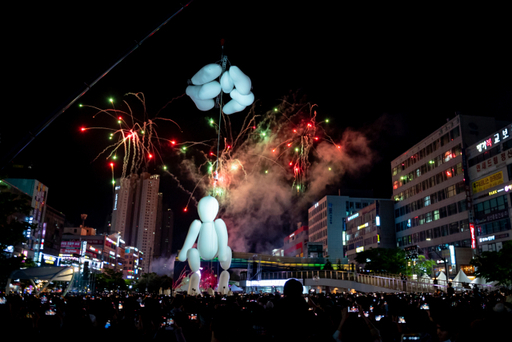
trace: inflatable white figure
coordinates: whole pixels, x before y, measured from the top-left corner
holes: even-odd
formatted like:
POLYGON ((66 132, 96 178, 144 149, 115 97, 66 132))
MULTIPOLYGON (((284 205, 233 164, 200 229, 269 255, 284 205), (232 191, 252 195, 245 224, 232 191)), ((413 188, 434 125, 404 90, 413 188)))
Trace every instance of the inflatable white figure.
POLYGON ((186 261, 188 257, 189 265, 193 273, 190 278, 188 290, 188 295, 194 295, 200 293, 199 288, 200 274, 199 270, 200 266, 200 258, 207 260, 211 260, 217 256, 221 266, 224 270, 219 277, 218 292, 227 294, 229 290, 228 286, 229 276, 228 270, 231 263, 232 253, 231 249, 228 245, 228 237, 226 225, 222 219, 218 219, 213 221, 218 213, 219 205, 216 199, 211 196, 206 196, 201 199, 198 204, 198 213, 201 220, 194 220, 190 226, 188 233, 183 246, 178 256, 179 261, 186 261), (197 249, 192 247, 195 242, 197 238, 197 249))
POLYGON ((254 95, 251 91, 252 82, 249 77, 242 72, 238 67, 234 66, 222 73, 222 67, 217 64, 208 64, 202 68, 192 77, 191 81, 193 85, 187 86, 186 93, 193 100, 199 110, 204 111, 211 110, 214 106, 214 98, 218 96, 221 92, 230 94, 232 100, 227 103, 223 108, 224 114, 232 114, 243 110, 254 102, 254 95), (216 79, 220 76, 220 84, 216 79))

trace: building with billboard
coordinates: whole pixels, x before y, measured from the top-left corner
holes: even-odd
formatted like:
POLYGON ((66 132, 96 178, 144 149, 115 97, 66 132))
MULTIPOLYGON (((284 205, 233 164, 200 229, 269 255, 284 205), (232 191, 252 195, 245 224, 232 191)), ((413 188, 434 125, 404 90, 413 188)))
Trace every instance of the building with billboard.
POLYGON ((481 142, 483 138, 496 131, 496 123, 493 118, 457 115, 418 143, 408 148, 407 151, 391 162, 393 197, 395 201, 395 220, 396 246, 403 248, 415 246, 427 257, 437 260, 439 264, 438 270, 445 270, 444 260, 448 260, 450 274, 454 275, 462 268, 468 268, 472 257, 470 224, 471 218, 471 197, 467 164, 464 151, 467 147, 481 142))
POLYGON ((473 222, 470 222, 471 231, 472 247, 480 252, 493 251, 499 251, 504 241, 512 240, 511 222, 512 184, 512 125, 508 124, 480 140, 466 149, 466 156, 468 163, 468 172, 471 185, 472 207, 473 222))
POLYGON ((46 234, 46 227, 45 218, 47 203, 48 191, 48 187, 35 179, 9 178, 4 180, 30 197, 30 204, 32 209, 28 218, 28 222, 36 225, 36 229, 29 229, 26 233, 27 240, 24 252, 25 256, 32 258, 40 266, 44 247, 44 242, 46 234))

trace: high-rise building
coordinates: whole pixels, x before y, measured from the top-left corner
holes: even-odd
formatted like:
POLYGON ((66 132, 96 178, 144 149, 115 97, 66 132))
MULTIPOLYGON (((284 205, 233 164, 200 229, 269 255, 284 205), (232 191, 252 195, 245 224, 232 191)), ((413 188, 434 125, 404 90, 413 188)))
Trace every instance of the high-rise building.
POLYGON ((470 214, 467 204, 471 201, 466 161, 463 150, 469 146, 480 142, 481 138, 496 131, 496 121, 492 118, 457 115, 414 146, 407 148, 407 151, 391 162, 393 197, 395 201, 395 229, 397 246, 403 248, 417 246, 426 257, 439 261, 438 270, 445 270, 445 260, 450 264, 449 271, 453 276, 461 267, 468 267, 473 254, 471 249, 470 214))
POLYGON ((334 263, 346 263, 346 231, 344 231, 344 222, 345 218, 372 203, 376 199, 366 198, 357 198, 346 196, 325 196, 311 207, 308 211, 309 242, 319 242, 323 243, 323 257, 334 263))
POLYGON ((4 180, 14 186, 26 194, 31 197, 31 205, 32 209, 28 221, 33 224, 36 224, 36 229, 26 232, 27 242, 27 256, 32 258, 36 263, 40 264, 42 256, 41 254, 44 249, 44 241, 46 233, 46 228, 45 217, 48 192, 48 187, 35 179, 8 178, 4 180))
POLYGON ((151 175, 144 171, 141 175, 133 174, 124 179, 117 180, 115 184, 121 184, 115 187, 114 201, 112 217, 112 231, 119 233, 128 246, 133 246, 142 251, 144 256, 141 262, 142 273, 149 272, 154 253, 154 249, 157 220, 159 184, 160 180, 158 175, 151 175))
POLYGON ((500 250, 504 241, 512 240, 511 223, 512 215, 511 207, 512 201, 512 125, 508 124, 465 149, 468 166, 468 171, 471 184, 472 206, 472 214, 475 224, 470 223, 470 227, 472 248, 482 252, 500 250))
POLYGON ((58 257, 60 251, 61 239, 64 230, 65 220, 65 215, 57 210, 51 207, 52 206, 47 206, 45 218, 46 228, 46 232, 44 242, 44 250, 42 259, 44 260, 46 256, 58 257))

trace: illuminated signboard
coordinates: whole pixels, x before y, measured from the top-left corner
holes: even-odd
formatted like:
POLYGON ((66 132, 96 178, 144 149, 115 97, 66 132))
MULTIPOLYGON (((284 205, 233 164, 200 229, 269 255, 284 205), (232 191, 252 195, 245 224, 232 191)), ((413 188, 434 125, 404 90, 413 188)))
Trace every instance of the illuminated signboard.
POLYGON ((472 249, 476 249, 476 240, 475 227, 473 223, 471 223, 469 224, 470 228, 471 242, 471 247, 472 249))
POLYGON ((454 245, 449 245, 450 255, 450 260, 452 265, 455 265, 456 263, 455 254, 454 245))
POLYGON ((482 238, 479 239, 480 242, 484 242, 491 241, 495 240, 495 236, 493 235, 494 236, 490 236, 482 238))
POLYGON ((357 227, 359 231, 361 229, 369 226, 369 224, 367 221, 366 223, 357 227))
POLYGON ((380 216, 376 216, 376 226, 380 226, 380 216))
POLYGON ((499 132, 495 133, 492 137, 485 140, 476 145, 476 149, 480 152, 482 152, 495 145, 500 143, 509 138, 510 138, 510 132, 509 128, 504 128, 499 132))
POLYGON ((497 189, 490 192, 489 191, 489 196, 491 196, 499 193, 504 191, 507 192, 512 190, 512 184, 510 185, 508 185, 501 189, 497 189))
POLYGON ((503 173, 504 172, 500 171, 496 173, 479 180, 472 183, 472 188, 473 194, 483 191, 503 183, 504 182, 503 177, 503 173))
POLYGON ((348 221, 354 220, 353 219, 358 217, 359 215, 359 213, 355 213, 357 214, 354 214, 348 217, 347 220, 348 221))
POLYGON ((356 249, 356 253, 363 252, 364 251, 364 247, 362 245, 361 247, 357 247, 356 249))
MULTIPOLYGON (((288 279, 276 279, 274 280, 261 280, 249 281, 251 280, 246 281, 246 286, 284 286, 284 285, 288 279)), ((303 281, 299 279, 298 279, 295 279, 301 282, 303 281)))

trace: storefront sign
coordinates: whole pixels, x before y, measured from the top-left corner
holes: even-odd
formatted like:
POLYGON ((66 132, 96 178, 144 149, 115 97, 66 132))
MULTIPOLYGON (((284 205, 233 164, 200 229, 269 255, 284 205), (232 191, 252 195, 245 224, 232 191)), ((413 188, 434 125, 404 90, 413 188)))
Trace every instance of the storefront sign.
POLYGON ((472 183, 472 189, 473 195, 477 193, 498 185, 503 183, 504 182, 503 177, 503 173, 504 172, 500 171, 496 173, 479 180, 472 183))
POLYGON ((505 162, 510 159, 512 159, 512 149, 509 149, 508 151, 500 153, 500 154, 486 160, 476 165, 476 171, 479 172, 487 170, 487 168, 490 168, 497 165, 505 162))

